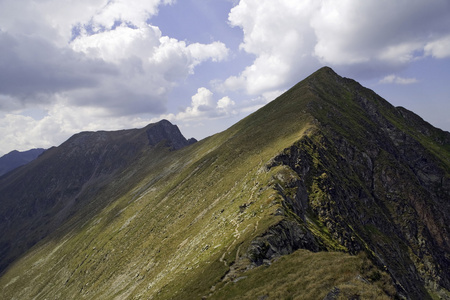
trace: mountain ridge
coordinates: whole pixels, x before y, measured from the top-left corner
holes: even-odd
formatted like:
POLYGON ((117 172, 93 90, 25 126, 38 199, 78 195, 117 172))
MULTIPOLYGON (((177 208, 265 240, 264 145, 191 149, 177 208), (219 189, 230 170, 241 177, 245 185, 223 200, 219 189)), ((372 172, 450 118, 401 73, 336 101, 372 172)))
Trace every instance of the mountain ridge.
MULTIPOLYGON (((408 184, 412 190, 417 190, 417 186, 421 186, 429 194, 431 199, 437 202, 444 200, 442 208, 444 212, 433 210, 434 205, 412 201, 412 203, 403 202, 404 207, 413 206, 410 213, 426 214, 428 218, 422 218, 426 228, 442 248, 438 252, 442 251, 440 255, 444 269, 449 266, 448 258, 444 254, 450 250, 448 242, 449 238, 448 223, 448 217, 445 213, 449 211, 448 205, 450 186, 448 182, 448 169, 450 158, 448 149, 449 133, 439 130, 433 129, 429 123, 422 123, 420 118, 414 117, 421 122, 418 133, 407 127, 408 123, 403 119, 406 109, 392 109, 383 112, 383 108, 393 108, 389 103, 371 91, 364 97, 359 94, 361 90, 369 91, 351 80, 351 84, 356 84, 356 92, 353 96, 358 104, 368 113, 369 120, 362 119, 352 126, 355 130, 350 130, 347 124, 343 124, 346 131, 354 134, 347 135, 347 139, 358 137, 359 129, 369 129, 372 123, 376 124, 371 132, 378 135, 376 141, 382 141, 380 149, 375 149, 370 145, 364 145, 363 149, 385 151, 392 156, 391 161, 400 160, 406 172, 414 173, 410 178, 418 183, 414 187, 408 184), (423 145, 430 145, 430 139, 438 140, 440 144, 447 145, 446 151, 436 151, 433 147, 429 152, 423 145), (395 120, 396 115, 402 117, 395 120), (365 126, 357 126, 362 123, 365 126), (400 127, 404 131, 396 129, 400 127), (376 113, 381 111, 385 114, 376 113), (435 131, 431 135, 430 131, 435 131)), ((336 139, 334 143, 338 143, 337 148, 342 152, 356 152, 356 149, 348 149, 348 145, 336 139)), ((371 154, 367 150, 366 157, 372 169, 376 168, 373 164, 377 154, 371 154)), ((328 136, 331 141, 336 135, 336 130, 340 124, 333 124, 328 136)), ((399 198, 394 195, 374 195, 378 197, 399 198)), ((368 180, 371 176, 367 174, 361 174, 362 179, 368 180)), ((412 193, 404 190, 400 194, 407 195, 412 193)), ((445 285, 448 286, 448 274, 446 274, 445 285)), ((325 124, 328 120, 322 117, 321 121, 325 124)), ((383 194, 379 189, 372 192, 383 194)), ((379 178, 386 182, 390 178, 379 178)), ((409 280, 404 280, 403 284, 407 284, 409 280)), ((339 121, 337 117, 331 119, 339 121)), ((415 198, 411 194, 407 197, 415 198)), ((325 89, 321 89, 322 94, 325 89)), ((411 116, 411 112, 406 113, 411 116)), ((422 250, 429 253, 428 250, 422 250)), ((348 153, 349 156, 354 154, 348 153)), ((372 189, 376 189, 376 185, 372 189)))
POLYGON ((37 148, 24 151, 20 151, 14 150, 0 157, 0 176, 1 176, 27 163, 28 163, 36 158, 46 150, 42 148, 37 148))
MULTIPOLYGON (((168 120, 151 124, 141 129, 135 129, 112 131, 82 132, 74 135, 58 147, 51 148, 41 155, 38 159, 31 162, 28 168, 14 170, 0 181, 1 199, 14 199, 15 201, 4 201, 1 211, 1 232, 4 237, 22 237, 18 240, 24 240, 18 247, 17 253, 21 253, 52 232, 72 215, 77 208, 84 205, 84 201, 79 201, 81 195, 86 192, 94 193, 109 183, 111 179, 132 161, 138 158, 146 151, 159 150, 167 147, 179 149, 190 144, 182 135, 176 125, 167 124, 168 120), (43 186, 39 189, 27 188, 34 185, 43 186), (7 220, 13 219, 17 217, 16 223, 7 220), (22 195, 24 190, 29 190, 28 194, 22 195), (19 230, 10 232, 12 227, 19 230), (17 200, 21 202, 20 206, 16 205, 17 200)), ((2 263, 9 252, 10 242, 6 242, 6 246, 2 243, 0 259, 2 263)), ((0 266, 0 272, 6 267, 3 262, 0 266)))
MULTIPOLYGON (((90 187, 78 196, 89 207, 78 207, 67 221, 23 255, 0 278, 3 294, 12 298, 146 298, 169 299, 203 298, 220 299, 275 299, 279 298, 332 299, 339 297, 426 299, 449 298, 448 218, 450 189, 448 133, 438 130, 406 110, 397 108, 351 79, 342 78, 329 68, 322 68, 259 110, 222 132, 175 151, 170 144, 158 143, 132 158, 103 185, 90 187)), ((148 134, 141 131, 140 144, 148 146, 148 134)))

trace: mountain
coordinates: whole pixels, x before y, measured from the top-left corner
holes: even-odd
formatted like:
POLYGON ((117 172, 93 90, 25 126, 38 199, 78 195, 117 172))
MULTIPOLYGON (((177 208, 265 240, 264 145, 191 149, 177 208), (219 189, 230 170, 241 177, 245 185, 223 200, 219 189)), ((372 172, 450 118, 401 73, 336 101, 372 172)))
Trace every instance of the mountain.
MULTIPOLYGON (((16 169, 5 177, 0 179, 0 199, 1 203, 0 214, 0 272, 19 256, 30 248, 37 242, 55 230, 69 219, 76 213, 81 211, 88 215, 95 213, 109 201, 104 197, 113 197, 120 193, 120 188, 125 189, 123 185, 116 183, 115 177, 120 176, 122 171, 134 162, 139 160, 143 153, 157 157, 162 154, 160 149, 171 150, 178 149, 193 143, 194 139, 186 140, 177 127, 165 119, 142 129, 123 130, 112 132, 83 132, 75 135, 58 147, 50 149, 24 168, 16 169), (115 189, 108 188, 111 184, 118 184, 115 189), (101 192, 101 196, 96 196, 101 192)), ((126 184, 127 180, 121 178, 121 183, 126 184)))
POLYGON ((37 149, 33 149, 26 151, 20 152, 16 150, 10 152, 1 157, 0 158, 0 176, 5 174, 10 171, 18 167, 28 163, 36 158, 46 150, 39 148, 37 149))
POLYGON ((7 299, 367 299, 450 299, 450 133, 435 128, 405 108, 394 107, 373 92, 325 67, 319 70, 264 107, 222 132, 192 144, 177 133, 167 134, 155 129, 175 128, 165 120, 142 129, 113 132, 79 133, 59 147, 49 150, 31 163, 0 178, 1 261, 4 270, 0 278, 1 294, 7 299))

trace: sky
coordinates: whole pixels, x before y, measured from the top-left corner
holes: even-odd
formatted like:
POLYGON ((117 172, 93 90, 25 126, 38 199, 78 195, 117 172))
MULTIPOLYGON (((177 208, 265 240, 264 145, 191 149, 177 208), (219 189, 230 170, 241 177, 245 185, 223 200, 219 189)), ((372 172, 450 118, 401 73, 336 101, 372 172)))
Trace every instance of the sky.
POLYGON ((168 0, 0 0, 0 155, 16 150, 57 146, 79 131, 113 130, 143 127, 164 118, 177 125, 185 136, 200 139, 224 130, 236 122, 272 100, 292 86, 323 66, 329 66, 342 76, 352 78, 376 92, 395 106, 402 106, 416 113, 434 126, 450 131, 450 0, 440 0, 168 0))

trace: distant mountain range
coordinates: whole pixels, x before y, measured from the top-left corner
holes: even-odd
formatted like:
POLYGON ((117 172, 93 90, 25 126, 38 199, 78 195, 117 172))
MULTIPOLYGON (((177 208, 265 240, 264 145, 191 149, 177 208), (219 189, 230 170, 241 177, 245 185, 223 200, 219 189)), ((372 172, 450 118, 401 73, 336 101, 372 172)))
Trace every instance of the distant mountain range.
POLYGON ((198 142, 184 138, 176 126, 164 120, 141 129, 79 133, 61 145, 48 150, 34 160, 0 178, 0 290, 4 299, 450 299, 450 133, 435 128, 407 109, 393 106, 373 92, 325 67, 319 70, 264 107, 222 132, 198 142))
POLYGON ((0 176, 18 167, 28 163, 36 158, 46 150, 39 148, 37 149, 33 149, 26 151, 20 152, 16 150, 10 152, 1 157, 0 158, 0 176))

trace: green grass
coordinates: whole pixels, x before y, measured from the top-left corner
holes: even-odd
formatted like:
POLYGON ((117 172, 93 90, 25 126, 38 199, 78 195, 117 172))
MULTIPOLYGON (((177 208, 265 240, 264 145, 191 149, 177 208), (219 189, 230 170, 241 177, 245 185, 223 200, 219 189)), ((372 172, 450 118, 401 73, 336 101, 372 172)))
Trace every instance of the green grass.
POLYGON ((267 295, 269 299, 322 299, 336 286, 341 292, 338 299, 348 299, 348 297, 357 295, 362 299, 390 299, 386 292, 391 293, 391 297, 395 294, 395 290, 387 274, 380 272, 372 281, 367 276, 373 267, 369 261, 360 256, 352 256, 339 252, 323 252, 313 253, 306 250, 298 250, 292 254, 282 257, 269 266, 261 266, 241 274, 240 280, 228 283, 222 286, 218 285, 215 290, 208 299, 256 299, 267 295))
POLYGON ((294 101, 282 100, 283 106, 273 104, 248 117, 228 130, 178 151, 168 152, 163 149, 152 151, 142 157, 121 174, 110 182, 107 189, 99 192, 89 202, 92 207, 97 203, 107 203, 101 211, 85 207, 57 232, 39 243, 25 256, 16 262, 0 280, 3 296, 23 298, 62 298, 69 299, 92 298, 113 299, 117 297, 172 299, 178 295, 194 295, 207 291, 223 277, 237 256, 242 255, 251 240, 279 221, 273 214, 282 201, 275 201, 277 193, 269 187, 272 175, 260 171, 266 162, 282 150, 300 138, 309 127, 310 116, 298 112, 305 100, 300 99, 294 101), (128 185, 128 192, 115 195, 114 187, 123 192, 124 185, 128 185), (288 122, 279 122, 281 117, 288 122))
MULTIPOLYGON (((340 226, 336 229, 362 233, 357 238, 366 241, 362 244, 371 255, 371 240, 388 242, 386 234, 375 227, 367 226, 362 229, 349 216, 348 209, 354 209, 371 217, 394 212, 395 206, 368 211, 364 204, 347 201, 349 208, 339 204, 328 188, 333 187, 337 198, 363 191, 371 195, 364 181, 356 175, 356 166, 342 164, 344 154, 338 151, 333 140, 333 133, 352 143, 353 148, 363 151, 367 145, 365 135, 376 126, 354 100, 355 82, 345 88, 333 82, 317 83, 327 74, 322 70, 227 130, 178 151, 169 151, 160 145, 155 148, 143 150, 129 166, 93 192, 88 189, 80 194, 85 203, 61 228, 39 243, 14 263, 0 279, 0 293, 7 299, 195 299, 210 295, 211 299, 252 299, 266 295, 273 299, 322 299, 336 286, 342 299, 357 295, 364 299, 384 299, 395 294, 388 275, 376 268, 363 256, 351 256, 343 252, 348 250, 327 227, 328 217, 340 226), (253 239, 261 235, 284 218, 294 219, 310 230, 325 249, 342 252, 325 252, 314 253, 304 250, 282 257, 271 265, 247 270, 249 263, 244 254, 253 239), (305 178, 286 165, 278 165, 268 169, 268 163, 281 154, 287 155, 293 145, 301 149, 309 159, 310 168, 305 178), (284 202, 283 197, 296 197, 295 181, 304 180, 310 199, 305 224, 284 202), (237 283, 224 279, 231 266, 239 270, 237 283), (286 215, 276 215, 277 209, 285 209, 286 215)), ((375 102, 383 111, 385 103, 375 102)))

